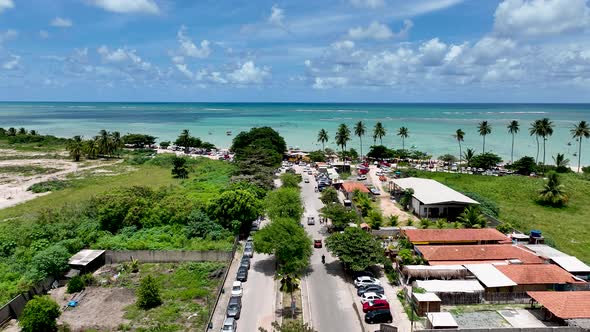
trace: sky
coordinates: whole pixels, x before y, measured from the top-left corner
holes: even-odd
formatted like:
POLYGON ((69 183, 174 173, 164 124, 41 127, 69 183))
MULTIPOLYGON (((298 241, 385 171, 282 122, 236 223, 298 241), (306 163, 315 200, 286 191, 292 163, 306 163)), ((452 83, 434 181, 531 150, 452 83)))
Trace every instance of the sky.
POLYGON ((586 0, 327 0, 318 1, 210 0, 0 0, 0 101, 128 101, 283 102, 590 102, 590 3, 586 0))

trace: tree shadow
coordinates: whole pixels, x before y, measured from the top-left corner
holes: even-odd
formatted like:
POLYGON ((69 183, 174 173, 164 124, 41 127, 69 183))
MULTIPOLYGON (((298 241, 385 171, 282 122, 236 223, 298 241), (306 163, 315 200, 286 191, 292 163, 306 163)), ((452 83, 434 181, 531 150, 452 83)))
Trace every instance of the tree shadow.
POLYGON ((267 258, 263 259, 256 262, 252 265, 253 268, 256 272, 264 274, 266 276, 270 276, 274 277, 276 274, 276 261, 274 257, 275 256, 270 256, 267 258))

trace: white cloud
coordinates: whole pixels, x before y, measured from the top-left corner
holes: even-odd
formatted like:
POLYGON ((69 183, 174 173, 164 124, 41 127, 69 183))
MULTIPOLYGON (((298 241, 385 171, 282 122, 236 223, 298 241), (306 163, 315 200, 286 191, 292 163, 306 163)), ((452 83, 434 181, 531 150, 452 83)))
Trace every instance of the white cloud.
POLYGON ((6 70, 13 70, 18 68, 19 66, 21 57, 17 55, 11 55, 12 59, 7 61, 2 64, 2 68, 6 70))
POLYGON ((366 28, 361 27, 357 27, 349 29, 348 35, 351 39, 363 39, 386 40, 394 37, 401 38, 406 37, 409 31, 413 26, 413 22, 410 20, 404 20, 404 24, 398 33, 394 33, 387 25, 374 21, 366 28))
POLYGON ((0 12, 1 14, 4 10, 14 8, 14 2, 11 0, 0 0, 0 12))
POLYGON ((194 74, 189 70, 186 64, 182 63, 178 63, 175 65, 178 70, 188 78, 192 80, 194 78, 194 74))
POLYGON ((51 26, 57 27, 68 28, 73 26, 73 24, 71 20, 66 18, 56 17, 50 23, 51 26))
POLYGON ((357 27, 349 29, 348 36, 353 39, 369 39, 382 40, 392 38, 393 34, 389 27, 384 24, 374 21, 366 28, 361 27, 357 27))
POLYGON ((276 25, 282 27, 284 24, 284 20, 285 16, 284 14, 284 10, 279 7, 279 6, 275 4, 275 5, 272 6, 270 15, 268 18, 268 22, 271 24, 276 25))
POLYGON ((315 77, 314 84, 311 86, 315 89, 325 89, 344 86, 348 83, 349 79, 345 77, 341 77, 335 76, 337 77, 315 77))
POLYGON ((353 41, 347 40, 343 40, 345 41, 340 41, 332 43, 331 46, 332 47, 335 49, 339 50, 346 49, 350 49, 354 48, 355 44, 353 41))
POLYGON ((590 26, 590 9, 587 5, 587 0, 505 0, 497 6, 495 14, 494 30, 497 34, 507 36, 513 36, 538 37, 550 35, 558 35, 565 32, 584 29, 590 26))
POLYGON ((160 10, 157 4, 152 0, 90 0, 92 4, 93 4, 106 10, 117 13, 133 13, 154 14, 158 14, 160 10))
POLYGON ((350 2, 353 6, 363 8, 369 8, 373 9, 378 8, 385 6, 385 1, 383 0, 350 0, 350 2))
POLYGON ((17 31, 12 29, 9 29, 3 32, 0 32, 0 47, 3 42, 5 42, 14 39, 18 36, 18 32, 17 31))
POLYGON ((43 39, 45 39, 49 38, 49 33, 45 30, 40 30, 39 32, 39 36, 43 39))
POLYGON ((448 46, 444 43, 440 42, 439 38, 434 38, 422 44, 419 48, 421 55, 421 60, 424 65, 429 66, 434 66, 438 65, 446 58, 448 46))
POLYGON ((193 42, 186 34, 186 27, 182 26, 179 30, 177 34, 178 40, 180 44, 180 50, 182 54, 189 57, 202 58, 206 58, 210 55, 211 51, 210 46, 210 42, 207 40, 202 40, 198 48, 193 42))
POLYGON ((513 52, 517 50, 517 45, 515 41, 509 39, 490 37, 482 37, 473 47, 470 52, 471 58, 470 60, 479 64, 490 64, 500 57, 509 56, 513 52))
POLYGON ((230 81, 239 84, 243 84, 262 83, 263 80, 271 74, 268 68, 256 67, 253 61, 248 61, 243 63, 240 67, 227 75, 230 81))
POLYGON ((109 62, 121 62, 129 60, 130 58, 127 51, 120 48, 117 49, 110 52, 107 46, 103 45, 97 49, 97 52, 101 55, 103 60, 109 62))

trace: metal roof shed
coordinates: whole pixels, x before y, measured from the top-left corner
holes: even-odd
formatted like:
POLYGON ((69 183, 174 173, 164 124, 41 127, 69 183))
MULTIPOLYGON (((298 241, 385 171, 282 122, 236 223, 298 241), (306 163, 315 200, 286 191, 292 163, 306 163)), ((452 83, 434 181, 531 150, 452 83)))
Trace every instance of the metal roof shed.
POLYGON ((465 267, 487 288, 503 287, 516 286, 517 284, 509 278, 502 273, 491 264, 466 264, 465 267))
POLYGON ((105 250, 99 250, 83 249, 70 258, 69 262, 70 268, 78 270, 82 273, 86 273, 91 272, 95 270, 101 266, 105 264, 105 250))
POLYGON ((430 312, 426 314, 427 318, 427 329, 457 329, 458 325, 451 313, 447 312, 430 312))
POLYGON ((590 267, 581 261, 577 258, 572 256, 558 256, 549 258, 555 263, 565 270, 571 273, 576 274, 590 274, 590 267))

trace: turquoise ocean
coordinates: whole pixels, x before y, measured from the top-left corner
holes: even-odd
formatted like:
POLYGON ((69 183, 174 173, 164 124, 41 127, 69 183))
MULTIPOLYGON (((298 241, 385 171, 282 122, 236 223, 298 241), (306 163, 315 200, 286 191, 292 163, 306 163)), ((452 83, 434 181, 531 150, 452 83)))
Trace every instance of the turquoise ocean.
MULTIPOLYGON (((158 137, 158 141, 173 140, 182 129, 189 129, 192 134, 221 147, 229 147, 234 135, 252 127, 270 126, 284 136, 289 146, 310 150, 322 147, 316 140, 318 131, 322 128, 327 130, 331 138, 327 146, 335 149, 334 134, 339 124, 344 123, 352 127, 359 120, 365 121, 368 133, 363 139, 364 153, 373 142, 370 132, 377 121, 382 121, 388 132, 383 139, 383 144, 394 148, 401 148, 401 139, 396 134, 399 127, 408 127, 410 136, 406 141, 406 148, 413 148, 427 152, 435 157, 448 153, 458 155, 458 145, 452 134, 460 127, 466 134, 463 149, 472 148, 478 152, 482 151, 482 140, 476 129, 478 121, 487 120, 492 124, 492 133, 486 137, 486 150, 499 154, 506 161, 510 159, 511 139, 506 127, 510 120, 518 120, 522 127, 515 140, 515 159, 525 155, 536 157, 536 140, 527 132, 531 122, 544 117, 550 118, 555 123, 554 134, 547 141, 547 163, 552 162, 551 156, 563 152, 571 161, 571 165, 577 165, 578 143, 571 137, 570 130, 573 125, 581 120, 590 121, 590 104, 370 104, 306 103, 49 103, 3 102, 0 106, 0 127, 24 127, 37 130, 42 133, 66 137, 75 135, 92 136, 102 129, 127 133, 147 133, 158 137), (225 135, 230 130, 233 135, 225 135)), ((590 165, 590 140, 584 140, 582 148, 582 164, 590 165)), ((359 138, 354 136, 348 146, 360 150, 359 138)))

